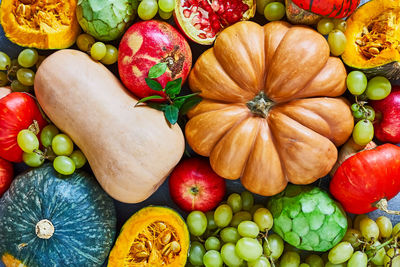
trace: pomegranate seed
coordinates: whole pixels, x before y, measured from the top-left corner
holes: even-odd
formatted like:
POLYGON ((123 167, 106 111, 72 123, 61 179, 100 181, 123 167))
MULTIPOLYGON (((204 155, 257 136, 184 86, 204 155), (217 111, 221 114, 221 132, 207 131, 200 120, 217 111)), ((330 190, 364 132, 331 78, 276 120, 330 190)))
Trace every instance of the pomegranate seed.
POLYGON ((206 39, 207 38, 206 34, 202 33, 201 33, 197 36, 202 39, 206 39))
POLYGON ((220 4, 219 6, 218 0, 217 2, 216 0, 212 2, 211 5, 212 10, 216 12, 220 9, 220 4))
POLYGON ((197 23, 198 24, 194 24, 194 26, 197 30, 201 30, 202 27, 201 24, 197 23))
POLYGON ((205 35, 209 38, 213 38, 215 35, 215 33, 211 32, 209 32, 205 35))
POLYGON ((193 17, 191 22, 192 22, 193 25, 200 23, 201 19, 199 15, 197 15, 193 17))
POLYGON ((191 14, 191 12, 190 11, 186 9, 187 10, 183 10, 183 14, 185 18, 189 18, 191 14))
POLYGON ((190 9, 190 10, 192 13, 196 13, 198 9, 198 7, 196 6, 192 6, 190 9))

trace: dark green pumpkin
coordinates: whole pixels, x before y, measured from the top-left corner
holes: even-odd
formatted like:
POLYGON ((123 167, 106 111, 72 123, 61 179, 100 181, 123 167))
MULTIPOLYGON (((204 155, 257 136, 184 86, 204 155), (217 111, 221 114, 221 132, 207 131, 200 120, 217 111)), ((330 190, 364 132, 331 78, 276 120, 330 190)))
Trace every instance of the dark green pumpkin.
POLYGON ((115 208, 112 200, 101 188, 93 177, 82 171, 77 171, 69 176, 64 176, 55 172, 50 163, 39 168, 33 169, 17 177, 9 189, 0 200, 0 257, 6 266, 17 266, 21 263, 28 267, 63 266, 101 266, 109 253, 115 237, 116 219, 115 208))

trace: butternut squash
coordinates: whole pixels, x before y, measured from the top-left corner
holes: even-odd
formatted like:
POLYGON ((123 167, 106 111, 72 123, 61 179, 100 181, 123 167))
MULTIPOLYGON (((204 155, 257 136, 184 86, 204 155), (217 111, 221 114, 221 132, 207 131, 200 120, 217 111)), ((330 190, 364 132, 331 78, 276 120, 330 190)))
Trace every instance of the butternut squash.
POLYGON ((69 135, 85 155, 99 183, 108 194, 117 200, 128 203, 136 203, 145 200, 160 186, 173 168, 179 162, 184 150, 184 139, 181 129, 177 125, 169 126, 161 112, 147 107, 134 107, 137 101, 122 85, 116 77, 104 66, 91 60, 89 56, 82 52, 74 50, 60 50, 45 59, 38 69, 35 79, 35 92, 38 100, 44 111, 57 127, 69 135))

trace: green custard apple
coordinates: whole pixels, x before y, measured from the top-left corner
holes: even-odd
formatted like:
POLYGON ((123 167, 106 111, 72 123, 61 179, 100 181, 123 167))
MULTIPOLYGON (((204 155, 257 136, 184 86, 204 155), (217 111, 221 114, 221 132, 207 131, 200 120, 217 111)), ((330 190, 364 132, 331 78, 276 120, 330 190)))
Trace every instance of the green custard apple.
POLYGON ((328 193, 317 187, 309 186, 288 185, 284 191, 270 199, 268 203, 268 208, 271 212, 274 218, 273 231, 280 235, 285 241, 297 248, 304 250, 324 252, 336 245, 343 237, 347 229, 347 222, 346 215, 341 206, 329 197, 328 193))
POLYGON ((79 0, 76 10, 77 19, 83 30, 97 39, 103 41, 111 41, 116 39, 122 35, 125 30, 131 23, 135 17, 138 5, 138 0, 79 0))

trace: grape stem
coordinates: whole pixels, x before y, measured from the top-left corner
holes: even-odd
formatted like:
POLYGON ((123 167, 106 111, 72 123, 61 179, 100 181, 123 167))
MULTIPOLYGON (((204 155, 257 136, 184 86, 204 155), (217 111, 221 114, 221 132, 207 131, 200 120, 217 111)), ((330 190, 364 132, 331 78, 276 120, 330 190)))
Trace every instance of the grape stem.
POLYGON ((40 128, 38 122, 35 120, 34 119, 31 125, 29 125, 28 130, 32 132, 36 135, 40 132, 40 128))
POLYGON ((373 205, 375 207, 389 214, 396 215, 400 215, 400 211, 389 210, 388 207, 388 203, 386 198, 383 198, 373 205))

